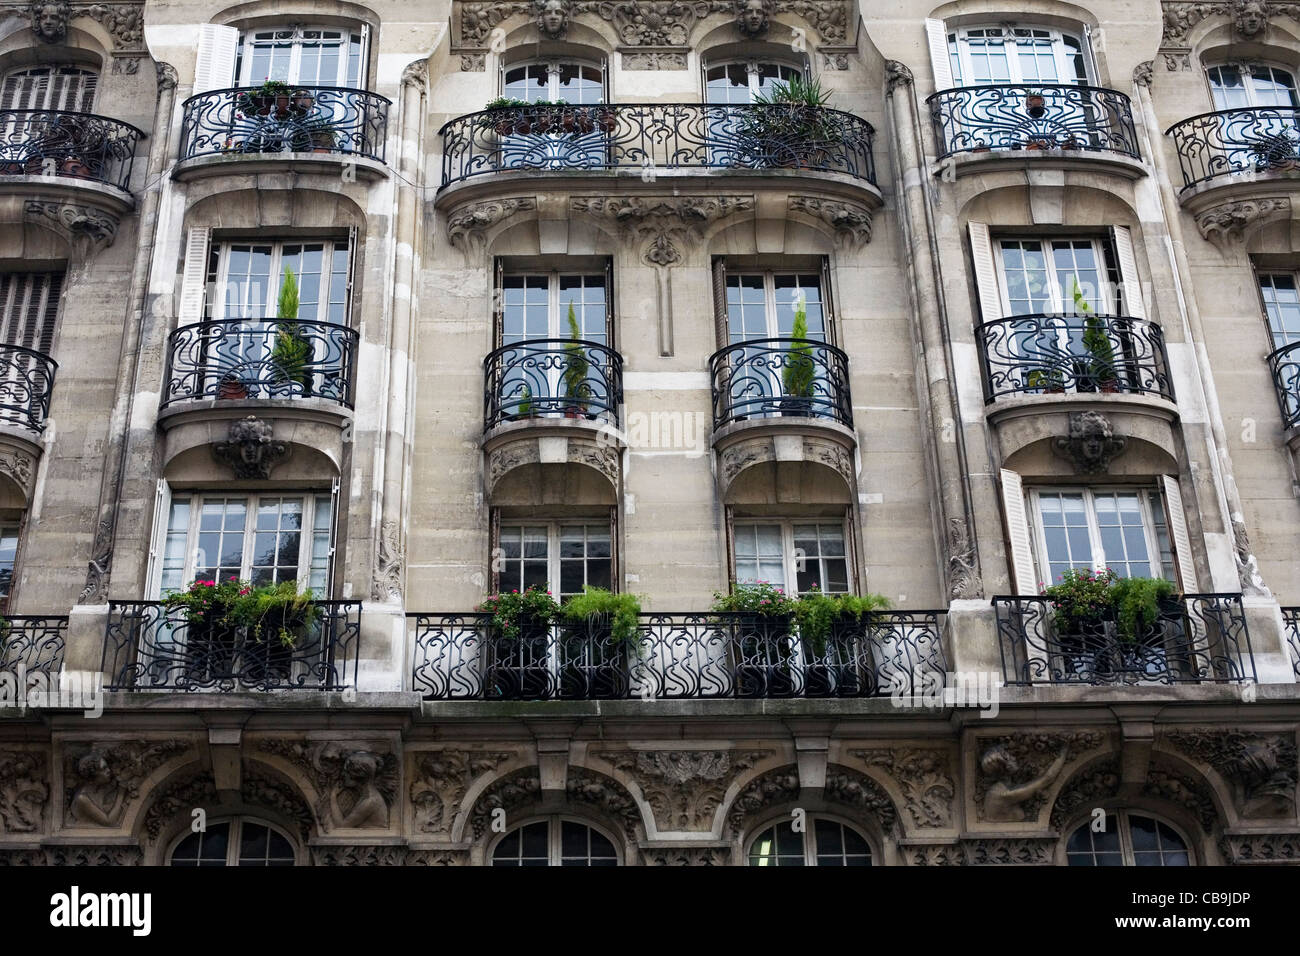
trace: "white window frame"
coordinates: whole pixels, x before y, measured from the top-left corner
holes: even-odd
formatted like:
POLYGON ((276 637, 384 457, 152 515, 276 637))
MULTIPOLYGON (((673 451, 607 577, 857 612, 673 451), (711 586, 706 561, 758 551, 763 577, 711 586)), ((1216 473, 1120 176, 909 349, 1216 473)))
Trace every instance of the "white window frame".
MULTIPOLYGON (((855 833, 867 844, 870 856, 870 865, 875 867, 880 859, 878 848, 873 840, 857 825, 830 814, 810 813, 805 818, 805 828, 803 833, 804 867, 818 867, 816 840, 816 820, 824 820, 844 827, 855 833)), ((768 820, 755 828, 755 833, 744 842, 744 866, 762 866, 766 864, 755 864, 751 862, 751 855, 754 845, 767 832, 776 827, 790 824, 790 818, 786 816, 768 820)))
MULTIPOLYGON (((505 323, 504 284, 505 280, 546 277, 548 285, 547 320, 548 328, 546 338, 568 340, 567 308, 561 308, 561 280, 566 277, 591 278, 599 276, 604 286, 605 300, 605 328, 601 339, 587 339, 607 346, 611 338, 611 297, 609 269, 592 270, 503 270, 502 281, 502 303, 496 336, 498 346, 503 345, 506 332, 505 323)), ((586 339, 587 331, 580 326, 580 330, 586 339)), ((537 341, 525 338, 519 342, 537 341)))
POLYGON ((1268 300, 1264 294, 1264 280, 1268 279, 1271 287, 1273 276, 1290 275, 1298 293, 1300 293, 1300 272, 1293 270, 1258 270, 1256 276, 1261 299, 1261 307, 1270 344, 1270 352, 1292 345, 1300 342, 1300 325, 1292 332, 1274 326, 1273 318, 1269 310, 1268 300))
POLYGON ((604 62, 582 58, 545 57, 522 60, 501 65, 500 82, 501 95, 504 96, 507 82, 507 75, 510 71, 535 67, 544 67, 547 73, 546 100, 553 102, 563 97, 563 90, 559 81, 561 70, 565 67, 575 67, 581 69, 594 69, 600 76, 601 93, 599 99, 588 104, 579 104, 567 100, 575 105, 595 105, 609 100, 609 75, 604 62))
MULTIPOLYGON (((228 824, 227 852, 226 867, 236 867, 240 866, 243 824, 249 823, 266 828, 277 834, 289 844, 294 854, 293 865, 299 865, 302 851, 297 841, 293 839, 280 827, 266 820, 250 816, 236 816, 211 821, 207 824, 209 830, 218 825, 228 824)), ((194 835, 188 827, 170 843, 164 858, 168 867, 173 866, 173 854, 185 840, 194 835)))
POLYGON ((242 499, 246 502, 239 580, 248 580, 251 575, 258 503, 264 498, 303 498, 303 513, 299 547, 297 585, 300 591, 309 587, 312 573, 312 555, 316 534, 315 522, 316 512, 322 499, 331 510, 325 533, 329 536, 324 570, 326 594, 316 594, 319 600, 328 596, 330 565, 334 549, 335 520, 333 496, 330 489, 310 489, 294 488, 253 491, 231 490, 178 490, 172 492, 156 529, 155 554, 160 555, 151 588, 155 601, 163 597, 163 578, 167 568, 166 553, 167 541, 171 534, 171 511, 178 500, 190 498, 190 513, 186 536, 185 555, 179 591, 185 589, 195 578, 199 565, 199 531, 203 502, 208 499, 242 499))
POLYGON ((1176 561, 1176 550, 1163 496, 1158 489, 1138 486, 1034 486, 1026 490, 1029 501, 1029 520, 1035 565, 1039 581, 1047 585, 1060 583, 1049 579, 1051 571, 1040 504, 1040 494, 1082 494, 1087 522, 1092 571, 1104 571, 1107 567, 1095 505, 1095 495, 1112 493, 1137 494, 1142 514, 1144 536, 1153 577, 1160 577, 1177 584, 1176 561), (1162 556, 1154 518, 1158 507, 1169 539, 1170 563, 1166 565, 1162 556))
MULTIPOLYGON (((212 275, 211 260, 214 255, 217 259, 217 268, 210 295, 205 297, 203 320, 240 319, 249 320, 274 319, 283 276, 285 247, 321 244, 327 248, 322 257, 327 269, 322 273, 323 299, 317 303, 328 311, 334 254, 341 243, 347 243, 348 261, 343 321, 337 324, 350 326, 352 298, 352 269, 355 244, 349 237, 333 236, 280 239, 241 238, 220 240, 212 242, 205 268, 208 275, 212 275), (272 246, 266 303, 260 312, 249 312, 245 303, 241 303, 241 315, 227 316, 226 299, 230 290, 229 273, 231 262, 230 248, 237 245, 272 246)), ((328 317, 300 317, 304 321, 330 322, 328 317)))
MULTIPOLYGON (((1184 842, 1184 852, 1188 855, 1188 867, 1198 865, 1193 841, 1189 840, 1185 831, 1168 819, 1155 813, 1139 809, 1135 810, 1108 808, 1104 810, 1107 817, 1114 815, 1118 820, 1118 832, 1120 836, 1120 851, 1123 868, 1136 866, 1132 841, 1130 816, 1134 815, 1152 820, 1169 828, 1184 842)), ((1061 858, 1064 865, 1069 865, 1068 845, 1073 836, 1082 828, 1091 826, 1091 820, 1083 820, 1078 825, 1068 828, 1061 842, 1061 858)), ((1095 850, 1091 855, 1095 856, 1095 850)))
POLYGON ((341 51, 336 82, 330 83, 320 81, 318 85, 361 90, 367 89, 369 29, 365 24, 357 27, 317 24, 284 24, 241 31, 235 53, 235 87, 259 87, 267 77, 252 77, 253 47, 259 45, 256 39, 258 34, 292 32, 292 37, 288 39, 292 46, 287 77, 282 81, 292 85, 301 83, 300 76, 303 43, 307 32, 316 31, 341 34, 341 51), (350 84, 348 75, 351 41, 354 36, 360 39, 359 72, 355 85, 350 84))
POLYGON ((782 540, 782 560, 785 579, 779 586, 790 597, 798 597, 798 563, 801 559, 795 550, 795 525, 838 525, 843 536, 844 554, 848 590, 843 592, 825 592, 824 567, 819 565, 817 585, 825 593, 855 593, 855 564, 849 519, 847 515, 837 521, 834 517, 796 518, 735 518, 732 523, 732 565, 736 572, 737 584, 751 583, 740 579, 737 545, 742 530, 763 526, 780 528, 782 540))
MULTIPOLYGON (((823 325, 820 339, 810 330, 809 339, 832 344, 830 310, 828 304, 828 292, 821 269, 746 269, 736 268, 727 270, 723 288, 730 288, 731 279, 739 279, 762 274, 763 280, 765 319, 765 332, 762 338, 774 339, 784 337, 779 329, 778 301, 775 283, 776 276, 815 276, 819 292, 823 325)), ((732 332, 729 309, 725 300, 723 304, 726 312, 723 317, 727 328, 728 344, 736 345, 755 339, 742 339, 731 341, 732 332)))
POLYGON ((1252 75, 1257 68, 1266 68, 1284 73, 1290 78, 1292 91, 1297 104, 1300 104, 1300 85, 1297 85, 1297 71, 1292 67, 1281 63, 1265 60, 1239 61, 1223 61, 1207 64, 1204 71, 1204 76, 1211 103, 1216 111, 1238 109, 1271 108, 1286 108, 1269 104, 1261 104, 1256 100, 1257 92, 1252 82, 1243 83, 1247 101, 1244 105, 1234 107, 1220 106, 1215 97, 1216 89, 1211 77, 1211 71, 1224 68, 1235 68, 1246 78, 1252 75))
POLYGON ((954 72, 953 85, 957 87, 992 85, 1096 85, 1096 75, 1086 31, 1076 33, 1040 24, 972 23, 948 29, 946 33, 947 54, 952 65, 954 47, 956 52, 957 68, 954 72), (1002 81, 973 79, 974 72, 970 56, 969 34, 979 30, 1002 30, 1005 38, 1009 31, 1020 30, 1042 31, 1048 34, 1051 41, 1057 80, 1047 80, 1021 77, 1019 56, 1007 56, 1008 79, 1002 81), (1083 58, 1085 75, 1082 79, 1067 79, 1075 76, 1073 59, 1075 54, 1064 45, 1066 38, 1079 42, 1083 58))
POLYGON ((20 565, 20 555, 24 518, 22 514, 15 516, 0 517, 0 540, 12 537, 14 544, 13 562, 0 563, 0 567, 8 566, 9 576, 8 591, 0 591, 0 614, 7 612, 8 606, 12 599, 16 589, 17 575, 20 565))
MULTIPOLYGON (((764 58, 731 58, 704 63, 702 71, 703 83, 703 100, 708 105, 745 105, 709 101, 709 70, 734 66, 744 66, 747 74, 748 88, 748 103, 752 104, 757 96, 762 93, 761 76, 761 69, 767 65, 801 78, 808 74, 804 66, 778 59, 764 58)), ((790 76, 779 77, 771 82, 789 82, 790 76)))
POLYGON ((1114 316, 1118 307, 1115 294, 1115 276, 1111 273, 1118 268, 1104 238, 1093 236, 1020 236, 1012 234, 999 234, 993 238, 995 264, 1003 317, 1013 318, 1003 247, 1003 242, 1038 243, 1044 254, 1049 287, 1049 308, 1042 314, 1075 314, 1073 298, 1065 302, 1060 276, 1057 271, 1052 245, 1057 242, 1089 242, 1093 248, 1093 253, 1100 267, 1101 287, 1096 290, 1099 308, 1093 307, 1096 314, 1104 316, 1114 316))
POLYGON ((614 850, 615 866, 623 866, 623 855, 619 840, 615 839, 606 831, 587 820, 565 814, 553 814, 542 817, 531 817, 512 827, 492 842, 486 855, 486 864, 490 867, 495 865, 495 854, 498 846, 511 834, 538 823, 546 822, 548 826, 548 867, 558 867, 563 865, 562 838, 562 828, 564 821, 580 825, 600 835, 610 843, 614 850))
MULTIPOLYGON (((545 528, 547 532, 547 586, 557 603, 562 600, 560 543, 563 530, 581 527, 587 529, 594 527, 604 530, 609 535, 610 553, 607 559, 610 565, 610 591, 617 591, 615 551, 616 543, 614 531, 608 518, 594 517, 589 518, 575 517, 563 519, 510 519, 500 521, 496 546, 503 549, 503 536, 507 530, 525 528, 545 528)), ((515 587, 516 582, 512 581, 507 584, 503 581, 500 589, 509 590, 515 587)), ((584 585, 586 576, 586 562, 600 559, 586 556, 584 551, 584 585)), ((587 544, 587 532, 584 530, 584 550, 587 544)), ((582 592, 570 592, 574 595, 582 592)))

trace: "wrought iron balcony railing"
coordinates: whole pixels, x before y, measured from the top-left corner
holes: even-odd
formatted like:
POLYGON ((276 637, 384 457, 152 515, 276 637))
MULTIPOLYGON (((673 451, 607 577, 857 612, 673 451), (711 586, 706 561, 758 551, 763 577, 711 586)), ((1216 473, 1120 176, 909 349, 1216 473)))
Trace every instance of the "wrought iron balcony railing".
POLYGON ((1270 353, 1268 360, 1276 390, 1285 429, 1300 425, 1300 342, 1294 342, 1270 353))
POLYGON ((1283 607, 1282 612, 1284 624, 1286 641, 1290 652, 1293 668, 1297 681, 1300 682, 1300 607, 1283 607))
POLYGON ((471 177, 516 169, 569 170, 633 169, 766 169, 793 168, 838 173, 875 184, 875 172, 872 154, 873 126, 855 115, 826 108, 791 106, 620 103, 583 105, 544 105, 496 108, 459 117, 442 126, 443 186, 471 177))
POLYGON ((1115 392, 1152 395, 1174 401, 1173 389, 1161 327, 1147 320, 1117 316, 1044 314, 1018 316, 981 324, 977 330, 984 375, 986 402, 1009 396, 1071 392, 1076 393, 1115 392))
POLYGON ((538 339, 519 342, 493 350, 485 359, 485 431, 504 423, 542 418, 566 418, 604 422, 617 425, 622 396, 622 356, 612 349, 593 341, 566 339, 538 339))
POLYGON ((943 158, 957 153, 995 150, 1056 149, 1117 153, 1136 159, 1140 158, 1129 97, 1114 90, 1081 85, 1018 85, 1001 84, 947 89, 927 98, 943 158))
POLYGON ((1173 138, 1184 182, 1184 190, 1215 177, 1246 172, 1300 169, 1300 109, 1292 107, 1265 107, 1225 110, 1201 114, 1171 126, 1165 133, 1173 138))
POLYGON ((560 624, 522 630, 517 640, 495 635, 488 614, 409 614, 415 631, 414 689, 429 700, 473 699, 477 700, 779 698, 845 698, 922 695, 942 686, 946 675, 940 611, 892 611, 873 614, 854 624, 836 624, 822 642, 803 641, 789 623, 735 614, 642 614, 635 636, 624 643, 614 639, 607 623, 560 624))
POLYGON ((163 406, 178 402, 211 399, 283 399, 316 398, 352 408, 354 369, 359 333, 350 327, 327 322, 269 319, 218 319, 178 328, 171 334, 163 406))
POLYGON ((97 181, 127 192, 137 144, 144 134, 132 125, 103 116, 62 110, 7 110, 0 110, 0 175, 65 176, 97 181))
POLYGON ((57 364, 53 359, 41 353, 21 346, 0 344, 0 424, 12 425, 37 433, 44 430, 49 411, 52 390, 57 364))
POLYGON ((183 610, 155 601, 110 602, 102 665, 108 689, 128 691, 265 691, 299 689, 334 691, 356 686, 361 604, 356 601, 316 601, 320 616, 296 629, 291 644, 267 629, 262 634, 243 626, 189 623, 183 610))
POLYGON ((711 387, 715 429, 737 421, 784 416, 822 418, 852 428, 852 409, 848 373, 848 358, 845 352, 825 342, 807 339, 777 338, 744 341, 719 350, 710 357, 711 387))
MULTIPOLYGON (((0 670, 18 680, 24 675, 39 673, 47 677, 47 688, 54 689, 50 679, 55 679, 63 667, 68 621, 68 616, 5 615, 0 622, 0 670)), ((20 681, 18 693, 25 693, 20 681)))
POLYGON ((1087 621, 1058 621, 1052 601, 1042 596, 1001 596, 993 598, 1004 678, 1008 684, 1152 684, 1253 682, 1257 679, 1241 594, 1189 594, 1162 603, 1156 620, 1149 626, 1138 625, 1133 634, 1125 634, 1112 608, 1087 621))
POLYGON ((180 160, 215 154, 235 155, 292 152, 346 154, 384 161, 389 99, 364 90, 336 87, 296 87, 287 95, 261 95, 258 88, 235 88, 205 92, 186 99, 183 106, 180 160))

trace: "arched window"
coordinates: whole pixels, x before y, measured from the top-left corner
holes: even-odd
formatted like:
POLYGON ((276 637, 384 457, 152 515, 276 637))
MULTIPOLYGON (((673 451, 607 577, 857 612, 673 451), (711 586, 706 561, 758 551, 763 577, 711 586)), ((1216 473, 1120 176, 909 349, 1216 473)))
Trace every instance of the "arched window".
POLYGON ((721 105, 734 104, 744 105, 753 102, 756 97, 768 94, 776 83, 784 83, 803 76, 801 68, 782 63, 750 60, 718 63, 707 65, 705 72, 705 103, 721 105))
POLYGON ((40 65, 11 71, 5 74, 0 87, 0 110, 64 110, 76 112, 91 112, 97 80, 97 72, 81 66, 65 65, 40 65))
POLYGON ((498 841, 491 853, 491 866, 520 867, 557 866, 575 867, 619 865, 619 858, 613 842, 598 830, 577 820, 554 816, 522 825, 509 832, 498 841))
POLYGON ((1038 27, 998 26, 965 27, 951 30, 947 36, 953 86, 978 86, 994 84, 1087 84, 1091 81, 1086 45, 1080 37, 1054 28, 1038 27))
POLYGON ((598 63, 575 60, 532 60, 505 67, 502 78, 502 97, 530 102, 562 100, 570 104, 597 104, 605 101, 604 70, 598 63))
POLYGON ((1190 866, 1192 861, 1186 840, 1167 823, 1145 815, 1122 810, 1106 813, 1104 831, 1093 831, 1091 820, 1079 826, 1069 837, 1066 847, 1067 864, 1071 866, 1190 866))
POLYGON ((169 866, 294 866, 296 858, 294 845, 280 830, 266 823, 254 819, 241 817, 208 824, 205 830, 187 835, 174 846, 168 858, 169 866))
POLYGON ((1208 67, 1207 74, 1215 110, 1300 106, 1295 79, 1292 73, 1284 68, 1258 63, 1232 63, 1208 67))
POLYGON ((751 842, 748 853, 748 863, 752 866, 870 866, 872 862, 871 848, 864 837, 855 829, 834 819, 817 816, 807 816, 805 829, 801 832, 795 830, 792 821, 782 821, 766 828, 751 842))
POLYGON ((364 87, 366 68, 366 29, 350 30, 338 28, 295 25, 282 27, 247 31, 240 34, 236 53, 235 70, 236 86, 258 86, 268 79, 309 86, 332 86, 360 89, 364 87))

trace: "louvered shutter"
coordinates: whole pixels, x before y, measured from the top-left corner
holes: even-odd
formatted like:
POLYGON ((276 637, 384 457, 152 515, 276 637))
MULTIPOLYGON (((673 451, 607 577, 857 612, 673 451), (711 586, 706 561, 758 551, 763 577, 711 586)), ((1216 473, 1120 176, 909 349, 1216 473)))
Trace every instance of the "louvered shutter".
POLYGON ((994 321, 1003 317, 1002 301, 998 285, 997 274, 989 228, 987 224, 973 221, 968 223, 968 230, 970 238, 974 271, 982 318, 984 322, 994 321))
POLYGON ((193 91, 195 94, 234 86, 236 82, 234 72, 240 33, 236 28, 209 23, 200 25, 193 91))
POLYGON ((1003 468, 1000 473, 1003 510, 1008 542, 1008 560, 1012 583, 1018 594, 1039 594, 1035 572, 1029 525, 1025 504, 1023 486, 1020 474, 1003 468))
POLYGON ((1120 306, 1124 315, 1136 318, 1143 318, 1147 315, 1129 227, 1117 225, 1111 227, 1112 238, 1118 264, 1122 286, 1120 306))
POLYGON ((1198 586, 1187 521, 1178 480, 1176 476, 1164 475, 1162 478, 1168 526, 1177 565, 1178 583, 1183 593, 1195 593, 1199 590, 1198 586))
POLYGON ((150 533, 149 566, 146 580, 149 582, 149 594, 160 595, 162 568, 162 560, 166 546, 171 497, 170 487, 166 479, 159 479, 156 484, 156 489, 150 533))
POLYGON ((178 326, 190 325, 202 321, 208 268, 210 231, 205 228, 190 228, 187 233, 186 246, 180 292, 177 301, 178 326))
POLYGON ((936 91, 952 88, 954 84, 945 28, 942 20, 926 18, 925 23, 936 91))

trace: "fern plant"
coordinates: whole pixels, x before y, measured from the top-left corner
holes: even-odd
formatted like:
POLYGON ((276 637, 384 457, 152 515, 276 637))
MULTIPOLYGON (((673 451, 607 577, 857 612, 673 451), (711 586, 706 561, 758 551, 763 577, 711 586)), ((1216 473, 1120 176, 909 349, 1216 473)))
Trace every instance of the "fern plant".
POLYGON ((636 595, 623 593, 613 593, 607 589, 585 585, 583 594, 571 596, 561 607, 561 617, 572 623, 588 623, 608 618, 610 625, 610 637, 613 642, 622 645, 638 643, 638 622, 641 611, 640 601, 636 595))
POLYGON ((795 617, 798 623, 800 636, 816 658, 823 658, 826 653, 828 639, 833 626, 838 622, 859 622, 866 614, 890 607, 890 601, 882 595, 869 593, 861 596, 846 594, 828 595, 816 586, 799 598, 795 605, 795 617))

